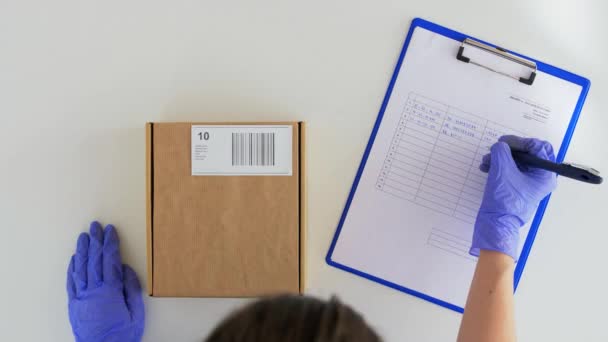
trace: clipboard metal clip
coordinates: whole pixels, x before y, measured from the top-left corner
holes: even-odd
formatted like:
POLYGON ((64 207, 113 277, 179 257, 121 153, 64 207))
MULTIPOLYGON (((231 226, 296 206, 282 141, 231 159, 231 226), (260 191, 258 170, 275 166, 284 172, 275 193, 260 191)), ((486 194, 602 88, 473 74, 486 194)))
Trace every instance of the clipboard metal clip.
POLYGON ((521 58, 512 54, 501 48, 484 44, 469 38, 466 38, 460 45, 456 58, 463 62, 472 64, 502 75, 512 78, 527 85, 532 85, 535 79, 537 70, 537 66, 535 62, 521 58), (528 78, 515 76, 486 65, 481 64, 472 60, 468 57, 464 56, 464 51, 465 47, 471 47, 479 49, 518 64, 522 65, 531 69, 531 73, 528 78))

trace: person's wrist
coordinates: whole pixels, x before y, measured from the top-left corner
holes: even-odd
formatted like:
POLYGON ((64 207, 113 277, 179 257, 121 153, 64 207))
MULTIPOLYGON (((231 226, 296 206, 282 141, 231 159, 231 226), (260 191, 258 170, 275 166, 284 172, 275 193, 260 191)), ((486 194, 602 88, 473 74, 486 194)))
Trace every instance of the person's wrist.
POLYGON ((485 265, 499 273, 508 272, 513 272, 515 263, 513 259, 508 255, 500 252, 487 250, 481 250, 479 257, 478 262, 485 265))
POLYGON ((482 250, 498 252, 508 255, 514 260, 517 261, 517 251, 519 243, 519 229, 521 226, 521 221, 517 216, 506 214, 492 213, 480 211, 477 217, 474 227, 474 231, 470 254, 479 256, 482 250))

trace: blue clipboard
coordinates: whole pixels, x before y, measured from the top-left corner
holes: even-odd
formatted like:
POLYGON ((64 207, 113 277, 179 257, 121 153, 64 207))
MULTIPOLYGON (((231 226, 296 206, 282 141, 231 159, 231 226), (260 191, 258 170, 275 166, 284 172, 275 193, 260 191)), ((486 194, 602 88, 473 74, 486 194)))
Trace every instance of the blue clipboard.
MULTIPOLYGON (((419 18, 415 18, 412 22, 383 101, 352 186, 326 258, 327 264, 397 290, 404 292, 460 313, 464 312, 463 308, 425 294, 385 280, 339 263, 332 260, 332 255, 350 206, 355 194, 359 181, 364 169, 392 92, 411 38, 416 27, 420 27, 463 43, 466 38, 470 38, 482 43, 494 47, 498 46, 419 18)), ((510 51, 506 52, 537 63, 537 70, 575 84, 580 85, 582 89, 558 153, 555 159, 559 162, 563 161, 581 111, 590 87, 590 81, 583 77, 517 53, 510 51)), ((547 205, 550 197, 548 195, 540 204, 533 219, 531 227, 523 247, 519 260, 516 265, 514 276, 514 290, 516 290, 520 280, 533 243, 547 205)))

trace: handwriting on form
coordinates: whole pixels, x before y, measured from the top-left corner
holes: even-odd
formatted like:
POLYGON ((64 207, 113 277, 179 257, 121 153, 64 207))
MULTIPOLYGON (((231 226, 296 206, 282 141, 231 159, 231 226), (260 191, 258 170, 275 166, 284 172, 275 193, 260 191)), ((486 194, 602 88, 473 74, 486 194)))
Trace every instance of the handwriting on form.
POLYGON ((474 222, 482 198, 487 176, 478 168, 482 158, 488 152, 491 145, 503 134, 521 134, 509 128, 414 93, 410 93, 399 122, 395 130, 392 142, 376 182, 376 188, 389 194, 470 223, 474 222))

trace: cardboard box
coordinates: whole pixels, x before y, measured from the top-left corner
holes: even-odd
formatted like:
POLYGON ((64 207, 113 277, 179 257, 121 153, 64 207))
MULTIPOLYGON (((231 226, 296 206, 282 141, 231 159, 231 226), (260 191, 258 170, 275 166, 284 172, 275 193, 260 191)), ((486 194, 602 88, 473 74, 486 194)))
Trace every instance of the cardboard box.
MULTIPOLYGON (((305 281, 306 202, 305 151, 305 128, 302 122, 283 123, 146 123, 146 206, 147 228, 147 290, 149 295, 161 297, 246 297, 277 293, 303 293, 305 281), (195 142, 193 125, 225 126, 230 125, 250 125, 255 126, 284 125, 284 131, 292 133, 291 160, 291 175, 194 175, 195 142)), ((233 165, 235 163, 233 134, 233 165)))

